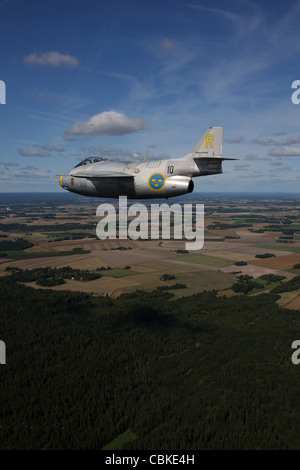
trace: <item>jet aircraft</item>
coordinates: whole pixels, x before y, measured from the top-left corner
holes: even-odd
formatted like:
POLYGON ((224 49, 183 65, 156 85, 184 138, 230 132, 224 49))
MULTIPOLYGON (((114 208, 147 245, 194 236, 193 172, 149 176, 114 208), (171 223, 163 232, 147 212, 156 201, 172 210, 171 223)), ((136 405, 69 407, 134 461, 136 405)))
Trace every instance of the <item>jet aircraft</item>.
POLYGON ((181 158, 165 160, 156 160, 140 162, 131 162, 111 161, 106 159, 90 157, 86 158, 66 174, 61 175, 59 181, 61 187, 69 191, 86 196, 117 198, 121 196, 126 196, 131 199, 167 198, 191 193, 194 188, 193 177, 205 176, 222 173, 222 161, 227 160, 236 160, 232 158, 222 158, 223 132, 223 127, 209 127, 191 152, 181 158))

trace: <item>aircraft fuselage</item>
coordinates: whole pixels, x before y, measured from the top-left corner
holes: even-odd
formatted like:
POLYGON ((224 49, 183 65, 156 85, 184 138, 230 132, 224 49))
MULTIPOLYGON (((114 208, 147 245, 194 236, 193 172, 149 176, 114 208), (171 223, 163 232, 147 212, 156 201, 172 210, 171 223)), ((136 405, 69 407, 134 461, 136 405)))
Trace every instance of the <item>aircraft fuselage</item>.
POLYGON ((186 194, 193 191, 194 185, 192 178, 222 173, 222 149, 223 127, 213 127, 208 129, 192 151, 183 158, 175 159, 138 162, 129 162, 111 161, 99 158, 86 158, 73 169, 59 178, 61 187, 72 192, 87 196, 115 198, 123 196, 133 199, 166 198, 186 194))

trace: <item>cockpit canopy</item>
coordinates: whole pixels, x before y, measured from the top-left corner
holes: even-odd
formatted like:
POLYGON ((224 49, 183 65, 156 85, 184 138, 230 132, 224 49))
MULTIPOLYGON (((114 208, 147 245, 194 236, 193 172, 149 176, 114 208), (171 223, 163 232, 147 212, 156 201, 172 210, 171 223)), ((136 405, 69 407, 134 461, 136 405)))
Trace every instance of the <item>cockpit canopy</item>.
POLYGON ((86 158, 77 165, 76 164, 75 168, 79 167, 83 165, 87 165, 100 162, 103 161, 107 160, 106 159, 95 157, 89 157, 87 158, 86 158))

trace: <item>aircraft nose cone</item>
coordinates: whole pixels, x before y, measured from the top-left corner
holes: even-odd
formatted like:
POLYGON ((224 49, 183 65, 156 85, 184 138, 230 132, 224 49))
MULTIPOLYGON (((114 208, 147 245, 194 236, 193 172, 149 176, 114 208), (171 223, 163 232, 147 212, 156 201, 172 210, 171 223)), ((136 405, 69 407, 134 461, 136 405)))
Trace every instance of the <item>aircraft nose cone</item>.
POLYGON ((59 183, 62 188, 63 188, 62 179, 63 179, 63 175, 61 175, 59 179, 59 183))

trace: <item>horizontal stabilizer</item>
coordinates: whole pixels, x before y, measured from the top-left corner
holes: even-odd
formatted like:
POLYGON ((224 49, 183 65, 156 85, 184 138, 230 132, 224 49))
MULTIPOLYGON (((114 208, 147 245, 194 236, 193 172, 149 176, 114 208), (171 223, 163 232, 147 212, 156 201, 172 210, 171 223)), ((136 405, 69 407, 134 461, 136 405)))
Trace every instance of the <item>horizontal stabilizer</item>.
POLYGON ((213 157, 208 157, 198 156, 200 157, 194 156, 193 159, 196 160, 200 160, 204 162, 207 161, 217 161, 238 160, 237 158, 213 157))

